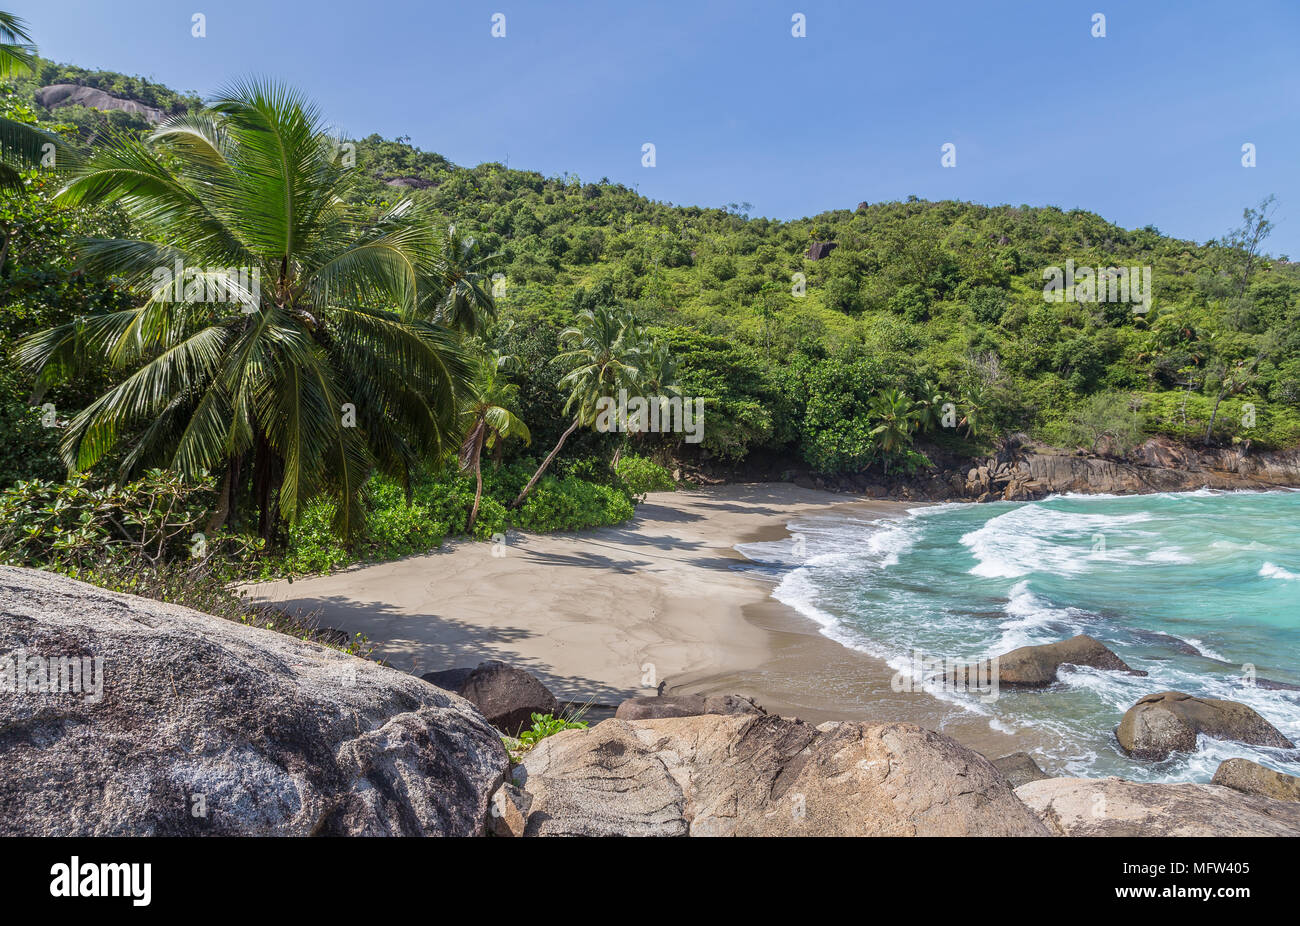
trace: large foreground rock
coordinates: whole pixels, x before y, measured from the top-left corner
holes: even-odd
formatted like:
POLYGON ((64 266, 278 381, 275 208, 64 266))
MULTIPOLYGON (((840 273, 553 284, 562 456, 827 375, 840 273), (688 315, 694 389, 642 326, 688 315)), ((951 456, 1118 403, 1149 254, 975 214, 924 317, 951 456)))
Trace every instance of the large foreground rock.
POLYGON ((691 835, 695 836, 852 835, 1047 835, 1047 829, 1015 796, 1008 782, 985 758, 946 737, 910 724, 827 723, 817 727, 775 715, 707 715, 639 721, 608 720, 586 731, 566 731, 542 741, 514 771, 513 785, 528 798, 510 801, 516 809, 526 804, 525 835, 691 835))
POLYGON ((1256 794, 1276 800, 1300 802, 1300 778, 1273 770, 1243 758, 1233 758, 1221 763, 1212 779, 1213 784, 1224 786, 1243 793, 1256 794))
POLYGON ((1028 783, 1017 788, 1015 794, 1034 811, 1054 834, 1069 836, 1300 836, 1300 805, 1249 795, 1212 784, 1163 784, 1139 783, 1113 777, 1104 779, 1054 778, 1028 783))
POLYGON ((1144 676, 1146 672, 1132 669, 1116 654, 1094 638, 1081 634, 1072 638, 1048 644, 1020 647, 999 657, 997 661, 999 683, 1003 685, 1029 687, 1043 687, 1057 681, 1059 668, 1063 665, 1083 666, 1144 676))
POLYGON ((1116 731, 1118 742, 1126 752, 1137 758, 1161 761, 1174 751, 1194 751, 1198 733, 1217 739, 1275 748, 1293 748, 1293 743, 1253 709, 1235 701, 1194 697, 1181 692, 1165 691, 1143 697, 1125 713, 1116 731))
POLYGON ((472 670, 454 669, 436 673, 428 673, 421 677, 432 684, 447 688, 475 705, 494 726, 510 736, 515 736, 522 730, 532 726, 532 713, 556 715, 559 709, 557 698, 538 680, 526 671, 495 660, 482 662, 472 670))
POLYGON ((0 566, 0 835, 469 835, 483 832, 490 797, 509 765, 497 731, 468 703, 408 675, 331 649, 160 602, 109 592, 48 573, 0 566), (34 671, 38 658, 102 658, 102 696, 12 688, 19 661, 34 671))

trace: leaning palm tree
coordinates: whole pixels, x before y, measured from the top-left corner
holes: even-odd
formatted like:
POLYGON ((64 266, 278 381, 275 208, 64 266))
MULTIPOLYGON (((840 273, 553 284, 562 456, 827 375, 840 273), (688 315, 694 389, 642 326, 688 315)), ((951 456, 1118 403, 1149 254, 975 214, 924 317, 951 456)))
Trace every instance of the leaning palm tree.
POLYGON ((554 447, 513 502, 512 507, 520 506, 557 455, 570 435, 581 426, 595 423, 600 399, 614 397, 620 388, 636 387, 641 350, 633 321, 629 316, 604 307, 581 312, 578 324, 561 332, 560 341, 571 348, 555 357, 557 362, 567 367, 568 371, 559 381, 560 388, 569 390, 564 412, 574 417, 554 447))
POLYGON ((474 472, 476 482, 475 498, 465 529, 471 531, 476 520, 481 501, 483 487, 481 460, 483 449, 499 448, 506 439, 521 438, 526 444, 531 442, 531 436, 525 423, 509 409, 517 403, 519 387, 507 381, 503 374, 514 364, 515 358, 494 351, 481 357, 475 376, 467 385, 461 415, 464 430, 458 454, 461 469, 474 472))
POLYGON ((86 270, 117 276, 141 295, 138 307, 90 317, 34 335, 20 345, 17 359, 46 381, 99 360, 127 373, 124 379, 71 419, 60 448, 69 469, 87 470, 123 443, 122 476, 161 466, 190 477, 209 471, 223 479, 215 526, 221 524, 250 477, 262 534, 272 539, 278 520, 294 521, 309 499, 325 493, 337 500, 336 528, 346 536, 361 525, 359 490, 373 467, 403 480, 422 459, 445 452, 456 438, 456 396, 470 369, 456 333, 419 316, 420 296, 439 279, 432 228, 404 200, 378 218, 345 203, 356 172, 340 162, 314 107, 292 89, 253 80, 230 87, 201 114, 176 117, 143 141, 117 135, 83 164, 58 197, 70 204, 117 205, 142 237, 84 240, 80 252, 86 270))
MULTIPOLYGON (((61 168, 71 166, 76 152, 63 138, 28 123, 0 116, 0 189, 21 190, 24 185, 21 170, 41 166, 61 168)), ((37 61, 37 50, 27 30, 25 21, 12 14, 0 11, 0 80, 33 72, 37 61)))

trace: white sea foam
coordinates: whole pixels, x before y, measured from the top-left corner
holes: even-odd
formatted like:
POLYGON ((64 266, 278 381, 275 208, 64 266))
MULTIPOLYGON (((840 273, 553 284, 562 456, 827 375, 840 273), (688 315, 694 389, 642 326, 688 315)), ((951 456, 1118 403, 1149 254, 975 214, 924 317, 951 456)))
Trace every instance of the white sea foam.
POLYGON ((1258 573, 1261 577, 1291 581, 1296 580, 1300 580, 1300 573, 1291 572, 1270 562, 1265 562, 1261 567, 1258 573))
POLYGON ((1045 572, 1065 576, 1081 573, 1093 562, 1113 559, 1122 554, 1119 550, 1106 551, 1115 545, 1105 539, 1123 532, 1126 526, 1149 520, 1148 513, 1112 514, 1061 511, 1036 504, 1028 504, 991 519, 979 528, 962 536, 960 542, 970 550, 978 563, 968 571, 974 575, 990 578, 1017 578, 1035 572, 1045 572))
POLYGON ((981 658, 990 658, 1020 647, 1048 642, 1060 637, 1060 633, 1050 632, 1050 628, 1065 626, 1073 633, 1082 632, 1081 618, 1082 612, 1072 608, 1057 608, 1031 591, 1029 581, 1023 580, 1011 588, 1008 600, 1003 609, 1009 619, 1000 623, 999 627, 1003 632, 1000 638, 990 643, 981 658))
POLYGON ((1190 564, 1196 561, 1194 557, 1187 554, 1176 548, 1154 550, 1146 555, 1146 561, 1154 563, 1183 564, 1190 564))
POLYGON ((1185 642, 1196 648, 1198 652, 1207 657, 1222 662, 1232 662, 1224 656, 1204 643, 1203 641, 1190 637, 1185 639, 1185 642))

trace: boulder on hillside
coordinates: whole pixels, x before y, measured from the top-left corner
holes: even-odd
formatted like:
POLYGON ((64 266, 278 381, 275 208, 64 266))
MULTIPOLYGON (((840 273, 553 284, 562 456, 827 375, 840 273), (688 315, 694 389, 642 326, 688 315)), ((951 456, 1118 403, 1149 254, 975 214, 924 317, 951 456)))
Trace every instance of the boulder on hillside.
POLYGON ((1042 780, 1053 777, 1044 772, 1027 752, 1018 752, 991 761, 995 768, 1006 778, 1013 788, 1037 780, 1042 780))
POLYGON ((704 714, 765 714, 766 712, 751 699, 743 696, 729 694, 705 696, 694 694, 681 695, 638 697, 627 699, 620 703, 614 716, 622 720, 640 720, 692 716, 704 714))
POLYGON ((1123 751, 1136 758, 1161 761, 1173 752, 1195 750, 1198 733, 1216 739, 1275 748, 1294 748, 1294 744, 1253 709, 1236 701, 1193 697, 1182 692, 1165 691, 1142 697, 1125 713, 1116 730, 1116 736, 1123 751))
POLYGON ((1255 794, 1281 801, 1300 802, 1300 778, 1273 770, 1243 758, 1234 758, 1222 762, 1213 776, 1212 783, 1248 794, 1255 794))
POLYGON ((1300 836, 1300 805, 1241 793, 1219 785, 1139 783, 1112 777, 1103 779, 1055 778, 1032 782, 1018 787, 1014 793, 1041 818, 1048 829, 1057 836, 1300 836))
POLYGON ((0 566, 0 835, 114 836, 125 835, 471 835, 483 833, 490 797, 505 776, 508 760, 496 730, 467 702, 407 675, 320 645, 152 600, 107 591, 50 573, 0 566))
POLYGON ((455 693, 475 705, 497 729, 512 737, 532 725, 531 714, 557 714, 559 705, 556 698, 541 682, 528 672, 496 660, 488 660, 471 669, 455 669, 423 674, 421 679, 455 693))
MULTIPOLYGON (((1069 639, 1052 643, 1018 648, 995 659, 1000 685, 1020 687, 1045 687, 1057 681, 1059 668, 1063 665, 1085 666, 1105 670, 1124 672, 1132 675, 1145 676, 1146 672, 1132 669, 1116 654, 1094 638, 1081 634, 1069 639)), ((982 665, 986 677, 991 677, 993 662, 987 662, 982 665)))
POLYGON ((908 724, 827 723, 816 728, 800 721, 764 714, 701 715, 640 721, 608 720, 586 731, 567 731, 545 739, 526 755, 513 772, 513 786, 528 795, 530 803, 524 829, 525 835, 697 835, 1047 835, 1046 827, 1016 798, 1009 784, 985 758, 942 735, 908 724))
POLYGON ((74 84, 54 84, 39 89, 35 95, 35 99, 41 106, 52 110, 60 106, 79 105, 104 111, 117 110, 142 115, 151 123, 161 123, 168 115, 164 110, 130 99, 116 97, 100 89, 74 84))

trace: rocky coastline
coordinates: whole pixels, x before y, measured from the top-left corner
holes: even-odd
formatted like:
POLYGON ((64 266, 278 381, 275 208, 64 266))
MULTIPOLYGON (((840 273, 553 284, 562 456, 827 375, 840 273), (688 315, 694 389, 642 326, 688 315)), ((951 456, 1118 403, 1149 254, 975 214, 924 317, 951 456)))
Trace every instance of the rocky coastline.
MULTIPOLYGON (((592 835, 716 836, 857 835, 1123 836, 1132 835, 1300 835, 1300 780, 1237 758, 1224 763, 1211 784, 1158 784, 1048 776, 1025 754, 992 759, 913 723, 848 721, 815 724, 773 714, 741 695, 639 697, 623 702, 609 720, 547 736, 523 751, 506 749, 528 716, 558 709, 558 699, 529 672, 497 662, 444 669, 428 680, 308 642, 35 570, 0 567, 0 802, 0 835, 490 835, 501 836, 592 835), (78 668, 91 658, 101 660, 96 686, 78 668)), ((1137 758, 1195 746, 1198 735, 1295 749, 1266 719, 1242 705, 1163 691, 1141 699, 1119 723, 1119 743, 1137 758)), ((1048 684, 1057 666, 1082 659, 1106 671, 1127 671, 1116 655, 1086 637, 1020 651, 1008 661, 1026 684, 1048 684)))
POLYGON ((704 484, 757 480, 786 480, 805 488, 855 494, 872 498, 940 502, 1034 501, 1055 494, 1140 494, 1201 490, 1263 490, 1300 487, 1300 448, 1277 451, 1252 451, 1248 443, 1229 448, 1199 447, 1161 437, 1152 438, 1122 456, 1066 450, 1041 444, 1020 433, 1002 441, 998 449, 986 457, 957 457, 936 446, 919 446, 933 462, 934 468, 918 475, 885 475, 875 471, 832 476, 778 465, 755 471, 736 472, 684 466, 678 473, 704 484))

